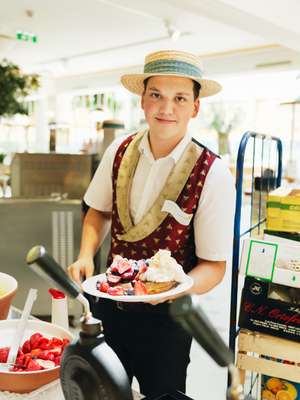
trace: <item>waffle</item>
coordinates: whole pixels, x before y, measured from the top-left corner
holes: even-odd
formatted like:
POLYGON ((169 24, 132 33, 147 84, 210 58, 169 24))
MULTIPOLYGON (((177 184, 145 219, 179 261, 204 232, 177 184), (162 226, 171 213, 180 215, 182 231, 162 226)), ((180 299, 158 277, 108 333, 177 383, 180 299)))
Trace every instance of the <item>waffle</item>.
POLYGON ((157 282, 143 281, 147 289, 147 293, 150 294, 156 294, 167 291, 176 286, 177 286, 178 282, 174 281, 161 282, 157 282))

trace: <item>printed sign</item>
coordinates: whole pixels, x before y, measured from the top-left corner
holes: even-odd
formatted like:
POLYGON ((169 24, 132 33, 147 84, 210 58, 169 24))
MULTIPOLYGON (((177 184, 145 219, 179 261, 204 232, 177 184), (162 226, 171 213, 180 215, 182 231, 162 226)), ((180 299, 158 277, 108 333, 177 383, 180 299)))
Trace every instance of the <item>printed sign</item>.
POLYGON ((272 281, 278 248, 278 244, 276 243, 265 242, 253 240, 250 240, 246 268, 246 276, 251 276, 259 278, 268 281, 272 281))
MULTIPOLYGON (((254 331, 262 332, 267 334, 284 338, 300 342, 300 304, 291 301, 297 300, 291 298, 288 302, 274 299, 269 297, 270 287, 271 283, 263 280, 259 280, 252 277, 246 277, 242 294, 238 327, 254 331)), ((281 285, 276 285, 279 291, 286 289, 288 294, 288 287, 281 285)))

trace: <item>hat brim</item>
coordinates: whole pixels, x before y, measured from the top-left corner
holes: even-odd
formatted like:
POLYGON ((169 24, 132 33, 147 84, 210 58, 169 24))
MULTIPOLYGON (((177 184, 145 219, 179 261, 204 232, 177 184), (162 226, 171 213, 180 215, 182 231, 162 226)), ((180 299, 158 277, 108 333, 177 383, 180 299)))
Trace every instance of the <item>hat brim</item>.
POLYGON ((191 79, 201 84, 200 96, 199 94, 200 98, 214 95, 221 91, 222 87, 219 83, 213 80, 196 78, 194 76, 175 74, 167 74, 147 73, 145 74, 126 74, 121 77, 121 82, 126 89, 133 93, 138 95, 142 95, 144 91, 144 81, 148 78, 154 76, 163 76, 182 77, 186 78, 191 79))

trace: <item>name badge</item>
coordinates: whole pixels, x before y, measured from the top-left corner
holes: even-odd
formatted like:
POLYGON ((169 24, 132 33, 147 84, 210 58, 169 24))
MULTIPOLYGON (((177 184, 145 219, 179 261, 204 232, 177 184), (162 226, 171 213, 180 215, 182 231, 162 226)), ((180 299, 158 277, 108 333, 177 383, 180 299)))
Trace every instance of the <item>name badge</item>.
POLYGON ((161 210, 169 213, 173 216, 176 221, 183 225, 189 225, 190 222, 193 216, 193 214, 189 214, 184 212, 176 203, 170 200, 165 200, 161 210))

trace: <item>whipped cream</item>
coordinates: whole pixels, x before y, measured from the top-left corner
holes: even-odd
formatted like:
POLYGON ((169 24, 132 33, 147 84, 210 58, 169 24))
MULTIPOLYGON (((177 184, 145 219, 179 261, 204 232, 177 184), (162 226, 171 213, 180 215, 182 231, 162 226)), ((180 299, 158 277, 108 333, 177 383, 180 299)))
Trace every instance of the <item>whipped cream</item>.
POLYGON ((172 256, 171 258, 171 252, 167 250, 159 250, 149 261, 149 266, 147 270, 140 276, 141 280, 145 281, 158 282, 165 282, 170 281, 183 282, 186 276, 182 268, 172 256))

